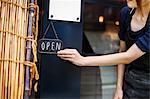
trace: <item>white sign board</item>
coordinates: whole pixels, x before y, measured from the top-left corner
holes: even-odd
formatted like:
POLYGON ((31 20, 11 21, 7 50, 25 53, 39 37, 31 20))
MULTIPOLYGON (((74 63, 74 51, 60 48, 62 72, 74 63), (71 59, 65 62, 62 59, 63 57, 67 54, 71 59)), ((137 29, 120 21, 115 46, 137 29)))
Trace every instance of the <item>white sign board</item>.
POLYGON ((80 22, 81 10, 81 0, 50 0, 49 9, 49 19, 54 20, 58 20, 69 21, 80 22))

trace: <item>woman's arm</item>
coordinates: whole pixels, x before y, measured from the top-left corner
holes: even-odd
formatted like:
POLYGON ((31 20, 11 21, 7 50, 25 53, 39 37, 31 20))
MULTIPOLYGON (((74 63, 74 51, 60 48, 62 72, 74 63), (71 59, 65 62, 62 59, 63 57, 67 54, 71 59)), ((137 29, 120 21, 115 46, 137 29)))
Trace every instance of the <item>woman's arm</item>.
MULTIPOLYGON (((122 99, 123 95, 122 87, 123 85, 124 71, 125 67, 124 64, 119 64, 117 67, 117 80, 116 89, 113 99, 122 99)), ((120 41, 120 45, 119 52, 122 52, 126 50, 126 45, 124 41, 120 41)))
MULTIPOLYGON (((122 88, 123 83, 124 71, 125 67, 124 64, 119 64, 117 67, 117 86, 115 87, 120 88, 122 88)), ((120 41, 120 45, 119 52, 122 52, 126 50, 126 45, 124 41, 120 41)))
POLYGON ((136 44, 134 44, 130 49, 125 52, 113 54, 101 56, 97 56, 85 57, 83 61, 84 64, 82 65, 87 66, 107 66, 121 64, 128 64, 140 57, 145 53, 143 52, 138 48, 136 44))
POLYGON ((74 64, 81 66, 107 66, 121 64, 128 64, 133 61, 142 56, 145 52, 141 51, 137 46, 138 45, 134 44, 125 52, 119 53, 107 55, 99 56, 92 56, 84 57, 79 54, 77 50, 73 49, 66 49, 58 52, 58 57, 60 57, 62 59, 67 60, 73 63, 74 64))

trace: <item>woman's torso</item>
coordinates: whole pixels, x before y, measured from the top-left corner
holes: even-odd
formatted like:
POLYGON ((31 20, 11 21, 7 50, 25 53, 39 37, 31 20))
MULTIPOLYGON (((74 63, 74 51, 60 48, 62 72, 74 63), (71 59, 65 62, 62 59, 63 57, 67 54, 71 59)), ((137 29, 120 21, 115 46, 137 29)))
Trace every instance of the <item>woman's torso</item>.
MULTIPOLYGON (((147 51, 146 54, 145 54, 139 58, 127 65, 126 64, 125 71, 124 81, 123 90, 124 92, 123 99, 149 99, 150 81, 149 76, 150 78, 149 70, 150 72, 150 65, 149 63, 150 55, 147 51)), ((148 20, 150 19, 148 16, 146 23, 144 27, 137 31, 132 31, 131 27, 131 23, 132 17, 134 13, 134 12, 130 14, 127 19, 127 29, 124 42, 125 41, 127 49, 128 49, 141 37, 148 31, 148 25, 150 21, 148 20)))
MULTIPOLYGON (((136 31, 133 31, 131 27, 132 27, 131 24, 132 19, 134 12, 135 14, 135 9, 130 15, 127 20, 128 27, 127 28, 127 34, 125 38, 126 45, 127 49, 131 47, 137 40, 139 38, 144 35, 145 32, 148 31, 148 23, 149 25, 148 21, 149 23, 148 19, 149 21, 149 17, 148 15, 144 28, 143 26, 140 30, 136 31)), ((150 54, 148 53, 145 54, 141 57, 137 59, 131 63, 127 65, 127 69, 130 70, 141 71, 139 72, 149 73, 150 69, 149 58, 150 60, 150 54)))

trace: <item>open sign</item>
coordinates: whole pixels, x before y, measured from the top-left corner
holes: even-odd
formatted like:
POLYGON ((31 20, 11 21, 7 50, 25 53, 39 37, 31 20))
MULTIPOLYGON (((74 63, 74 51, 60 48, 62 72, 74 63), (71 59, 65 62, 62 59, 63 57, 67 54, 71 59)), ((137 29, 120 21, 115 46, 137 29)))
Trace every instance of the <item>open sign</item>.
POLYGON ((52 54, 56 54, 57 52, 58 51, 62 49, 63 49, 63 42, 61 40, 57 39, 40 39, 38 42, 38 52, 41 53, 52 54))

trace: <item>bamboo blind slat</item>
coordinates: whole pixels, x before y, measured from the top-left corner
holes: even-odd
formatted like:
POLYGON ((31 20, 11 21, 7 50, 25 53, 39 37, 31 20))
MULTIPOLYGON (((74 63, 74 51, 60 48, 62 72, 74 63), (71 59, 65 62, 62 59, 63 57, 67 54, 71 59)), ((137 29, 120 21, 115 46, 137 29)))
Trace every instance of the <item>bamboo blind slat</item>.
MULTIPOLYGON (((26 47, 26 43, 28 40, 32 41, 32 48, 34 49, 34 52, 32 53, 36 53, 36 49, 33 48, 34 47, 36 47, 37 33, 38 23, 37 25, 38 19, 38 6, 35 4, 31 4, 30 5, 29 0, 0 0, 0 99, 23 99, 24 92, 24 88, 25 84, 24 85, 25 70, 25 66, 30 66, 32 73, 31 77, 32 75, 31 81, 32 81, 34 76, 37 75, 38 75, 35 62, 37 61, 30 62, 26 61, 25 62, 26 47), (33 16, 36 20, 34 23, 32 28, 37 28, 35 29, 37 30, 32 32, 34 33, 32 37, 27 37, 28 20, 28 16, 29 12, 28 9, 31 8, 31 7, 35 9, 37 9, 36 10, 33 16)), ((37 56, 34 54, 34 58, 35 57, 37 56)))

